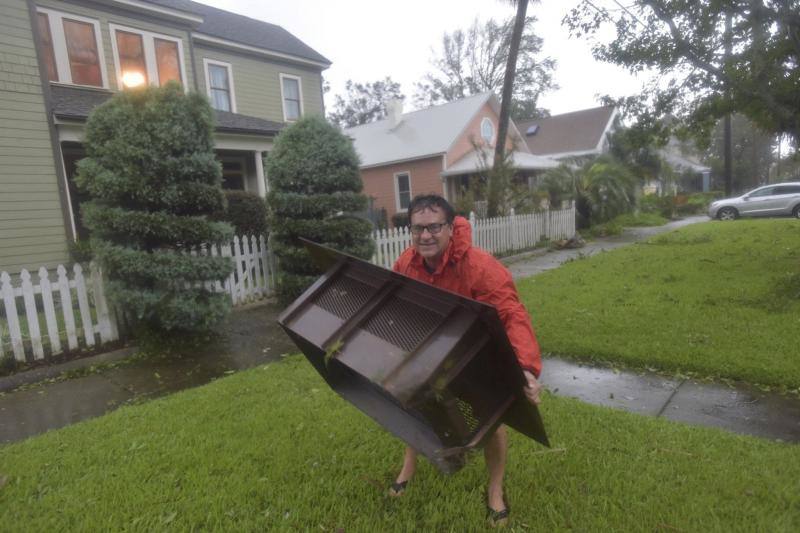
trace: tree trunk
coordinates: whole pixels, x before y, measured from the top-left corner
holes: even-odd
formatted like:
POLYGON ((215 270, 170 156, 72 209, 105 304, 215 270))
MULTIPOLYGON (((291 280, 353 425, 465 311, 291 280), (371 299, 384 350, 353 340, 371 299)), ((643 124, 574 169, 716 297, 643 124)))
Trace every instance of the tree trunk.
POLYGON ((494 172, 490 173, 488 207, 488 216, 496 216, 498 209, 500 195, 503 191, 498 190, 501 186, 500 180, 496 179, 496 175, 505 155, 505 143, 507 135, 510 116, 513 87, 516 71, 516 65, 522 34, 524 29, 528 0, 516 0, 517 10, 514 26, 510 42, 510 46, 506 68, 502 93, 500 111, 493 166, 494 172))

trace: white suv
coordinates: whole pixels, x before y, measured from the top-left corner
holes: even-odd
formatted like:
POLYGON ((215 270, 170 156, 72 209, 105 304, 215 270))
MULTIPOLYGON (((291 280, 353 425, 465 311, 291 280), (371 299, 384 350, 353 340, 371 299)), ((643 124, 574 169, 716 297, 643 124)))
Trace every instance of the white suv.
POLYGON ((708 210, 709 217, 724 220, 732 220, 742 216, 781 216, 790 215, 800 220, 800 182, 787 182, 759 187, 741 196, 733 198, 718 200, 711 203, 708 210))

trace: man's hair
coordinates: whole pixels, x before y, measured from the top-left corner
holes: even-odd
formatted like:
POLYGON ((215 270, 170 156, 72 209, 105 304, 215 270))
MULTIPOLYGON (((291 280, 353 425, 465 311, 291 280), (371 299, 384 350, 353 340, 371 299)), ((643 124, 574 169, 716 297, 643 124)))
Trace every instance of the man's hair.
POLYGON ((431 195, 419 195, 414 197, 408 207, 408 215, 409 225, 411 222, 411 218, 413 213, 424 211, 426 209, 442 210, 446 217, 445 223, 452 224, 455 217, 455 210, 447 200, 438 195, 429 194, 431 195))

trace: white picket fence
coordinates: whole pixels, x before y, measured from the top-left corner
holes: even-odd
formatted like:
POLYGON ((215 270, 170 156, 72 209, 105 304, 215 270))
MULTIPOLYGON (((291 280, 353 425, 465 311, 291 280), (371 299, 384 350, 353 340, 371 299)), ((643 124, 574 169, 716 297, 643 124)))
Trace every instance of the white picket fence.
POLYGON ((102 344, 119 339, 117 323, 106 302, 102 278, 98 270, 92 264, 88 281, 80 264, 75 264, 71 270, 71 280, 64 265, 57 266, 55 280, 50 281, 50 273, 42 266, 38 271, 36 284, 27 270, 23 269, 19 276, 19 286, 13 286, 11 277, 6 271, 0 274, 0 292, 2 296, 4 316, 0 321, 0 358, 4 357, 8 344, 16 360, 25 362, 27 352, 31 352, 34 360, 44 359, 45 355, 54 356, 69 351, 75 351, 82 347, 94 347, 98 342, 102 344), (41 311, 37 305, 37 295, 40 295, 41 311), (42 318, 45 326, 43 332, 42 318))
MULTIPOLYGON (((15 281, 7 272, 0 273, 0 297, 2 301, 0 316, 0 359, 12 354, 16 360, 24 362, 28 356, 38 360, 85 348, 91 348, 117 340, 120 336, 116 314, 107 304, 102 274, 91 264, 88 279, 84 274, 84 268, 76 263, 70 270, 59 264, 54 277, 45 267, 39 268, 35 280, 28 270, 23 269, 15 281)), ((272 295, 275 289, 275 271, 273 259, 264 236, 237 237, 229 245, 199 248, 193 254, 230 257, 234 264, 233 272, 225 281, 207 282, 207 288, 230 294, 233 305, 238 306, 272 295)))
MULTIPOLYGON (((477 218, 474 212, 470 214, 473 244, 494 254, 502 254, 514 251, 532 248, 543 239, 552 240, 566 239, 575 235, 575 209, 573 201, 569 208, 558 210, 547 210, 536 213, 521 215, 514 214, 513 209, 510 216, 484 219, 477 218)), ((377 230, 372 234, 376 245, 376 251, 372 259, 373 263, 390 269, 399 256, 411 243, 411 233, 407 227, 384 230, 377 230)))

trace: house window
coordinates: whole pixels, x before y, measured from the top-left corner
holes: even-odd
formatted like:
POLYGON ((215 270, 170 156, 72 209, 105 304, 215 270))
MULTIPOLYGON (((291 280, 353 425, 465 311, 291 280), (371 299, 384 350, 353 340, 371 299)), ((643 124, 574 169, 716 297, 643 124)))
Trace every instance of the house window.
POLYGON ((43 57, 46 67, 49 81, 58 81, 58 74, 56 68, 54 49, 48 15, 44 13, 38 13, 38 23, 39 31, 43 52, 43 57))
POLYGON ((280 74, 284 119, 286 121, 294 121, 298 119, 302 116, 302 91, 300 78, 298 77, 285 74, 280 74))
POLYGON ((156 61, 158 74, 161 85, 170 81, 176 81, 180 84, 182 80, 180 64, 180 55, 177 42, 158 38, 154 38, 156 61))
POLYGON ((494 126, 492 122, 488 117, 484 117, 481 122, 480 131, 481 137, 487 145, 491 144, 493 140, 495 135, 494 126))
POLYGON ((117 31, 116 36, 117 51, 119 62, 119 67, 123 76, 122 81, 126 86, 130 87, 147 84, 147 69, 144 50, 144 44, 142 36, 137 34, 121 31, 117 31))
POLYGON ((246 165, 244 157, 234 156, 220 156, 219 158, 222 165, 222 171, 223 179, 222 188, 228 190, 247 190, 246 185, 246 165))
POLYGON ((39 8, 37 14, 38 27, 43 59, 46 67, 49 81, 96 87, 106 87, 106 78, 102 47, 99 37, 99 23, 95 20, 42 8, 39 8))
POLYGON ((181 39, 145 31, 109 24, 112 35, 112 43, 114 50, 114 57, 117 74, 117 81, 119 89, 134 87, 146 84, 161 86, 170 81, 176 81, 181 84, 185 78, 182 45, 181 39))
POLYGON ((204 60, 207 90, 208 96, 214 109, 225 111, 236 112, 232 68, 231 64, 205 59, 204 60))
POLYGON ((395 174, 396 206, 398 211, 406 210, 411 202, 411 195, 410 174, 407 172, 404 172, 395 174))

